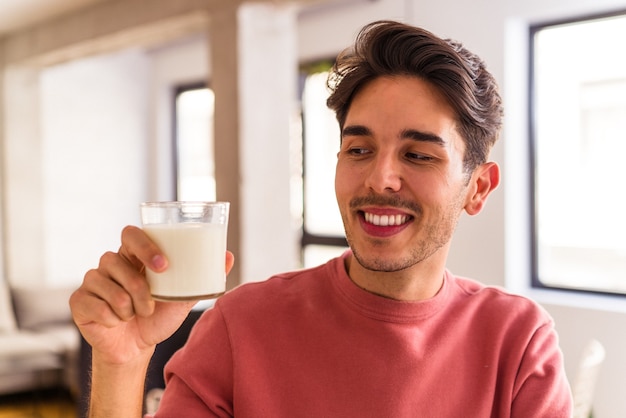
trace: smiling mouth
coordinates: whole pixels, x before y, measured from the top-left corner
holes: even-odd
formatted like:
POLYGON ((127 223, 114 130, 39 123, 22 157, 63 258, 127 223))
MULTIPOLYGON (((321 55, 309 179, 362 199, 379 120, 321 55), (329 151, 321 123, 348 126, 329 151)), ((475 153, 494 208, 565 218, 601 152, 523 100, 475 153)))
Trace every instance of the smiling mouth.
POLYGON ((381 215, 365 212, 363 212, 365 221, 368 223, 378 226, 398 226, 406 223, 410 220, 411 216, 407 215, 400 214, 392 215, 381 215))

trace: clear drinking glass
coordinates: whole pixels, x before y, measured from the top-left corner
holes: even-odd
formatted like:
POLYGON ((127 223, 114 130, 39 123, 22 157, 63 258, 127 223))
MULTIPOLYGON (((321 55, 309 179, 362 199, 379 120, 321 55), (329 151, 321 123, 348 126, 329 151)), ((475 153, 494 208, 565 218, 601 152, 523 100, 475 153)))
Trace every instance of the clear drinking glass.
POLYGON ((224 294, 226 281, 225 268, 225 260, 229 206, 229 202, 190 202, 173 201, 169 202, 145 202, 140 205, 143 231, 157 244, 168 260, 168 269, 158 274, 146 267, 146 275, 153 297, 160 300, 197 300, 214 298, 224 294))

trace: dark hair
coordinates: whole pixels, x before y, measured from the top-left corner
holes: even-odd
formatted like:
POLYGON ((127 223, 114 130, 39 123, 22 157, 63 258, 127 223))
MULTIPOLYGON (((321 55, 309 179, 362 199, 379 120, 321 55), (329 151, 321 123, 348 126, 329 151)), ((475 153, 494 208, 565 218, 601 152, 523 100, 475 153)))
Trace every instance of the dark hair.
POLYGON ((503 115, 502 104, 495 79, 486 69, 483 61, 456 41, 440 38, 423 29, 392 21, 378 21, 366 25, 359 33, 354 45, 339 54, 328 78, 328 86, 332 92, 326 104, 333 110, 342 129, 354 95, 367 83, 381 76, 405 75, 418 77, 432 84, 445 96, 457 115, 459 132, 466 142, 464 162, 465 171, 470 172, 486 161, 491 148, 499 136, 503 115))

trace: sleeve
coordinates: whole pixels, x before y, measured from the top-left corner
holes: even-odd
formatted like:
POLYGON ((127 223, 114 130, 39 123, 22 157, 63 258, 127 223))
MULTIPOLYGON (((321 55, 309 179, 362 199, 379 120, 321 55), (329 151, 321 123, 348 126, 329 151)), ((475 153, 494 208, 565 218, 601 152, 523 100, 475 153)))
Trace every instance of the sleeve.
POLYGON ((187 418, 204 417, 233 417, 233 369, 232 352, 227 328, 217 302, 215 307, 205 312, 195 325, 185 346, 175 353, 164 369, 166 387, 157 412, 153 418, 177 418, 183 416, 187 418))
POLYGON ((516 381, 514 397, 512 406, 511 417, 516 418, 525 418, 529 417, 540 418, 570 418, 572 413, 572 399, 570 387, 565 374, 562 353, 558 344, 558 338, 552 322, 543 325, 537 329, 525 351, 516 381))

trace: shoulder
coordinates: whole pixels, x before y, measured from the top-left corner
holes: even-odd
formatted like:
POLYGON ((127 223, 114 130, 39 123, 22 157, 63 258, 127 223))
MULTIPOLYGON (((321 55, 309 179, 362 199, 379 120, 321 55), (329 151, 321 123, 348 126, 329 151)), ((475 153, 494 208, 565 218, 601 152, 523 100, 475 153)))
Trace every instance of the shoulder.
POLYGON ((334 259, 325 264, 316 267, 281 273, 259 282, 251 282, 240 285, 219 298, 216 304, 221 310, 225 316, 252 314, 256 312, 267 312, 278 309, 283 310, 300 306, 305 300, 309 305, 328 296, 330 280, 334 273, 335 265, 338 259, 334 259))
POLYGON ((524 322, 537 328, 543 325, 552 325, 553 321, 548 312, 536 302, 524 296, 510 292, 503 288, 495 286, 488 286, 470 278, 455 276, 448 272, 448 277, 451 284, 451 291, 459 304, 466 305, 478 315, 481 315, 498 318, 502 321, 524 322))
POLYGON ((552 367, 560 368, 561 356, 554 321, 548 312, 536 302, 522 295, 515 294, 497 286, 488 286, 471 279, 449 275, 451 286, 451 301, 449 315, 476 339, 477 343, 490 340, 490 345, 497 348, 497 356, 502 365, 508 364, 518 374, 523 366, 527 368, 526 374, 530 375, 535 372, 535 367, 545 367, 547 363, 552 367))
POLYGON ((223 296, 222 299, 226 300, 243 298, 260 297, 265 298, 273 296, 278 292, 281 295, 302 287, 311 287, 319 284, 320 278, 327 275, 327 265, 325 264, 312 268, 297 270, 277 274, 265 280, 256 282, 248 282, 238 286, 223 296))

